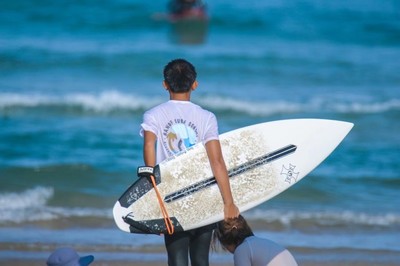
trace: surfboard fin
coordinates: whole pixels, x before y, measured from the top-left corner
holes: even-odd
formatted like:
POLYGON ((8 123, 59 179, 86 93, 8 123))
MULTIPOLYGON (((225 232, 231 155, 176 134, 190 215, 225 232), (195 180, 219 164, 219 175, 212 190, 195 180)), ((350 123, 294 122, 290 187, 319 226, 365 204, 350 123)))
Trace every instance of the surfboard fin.
MULTIPOLYGON (((133 219, 132 215, 128 214, 127 216, 121 218, 126 222, 126 223, 130 225, 130 232, 132 233, 147 234, 154 234, 158 235, 163 234, 167 234, 168 232, 164 219, 158 219, 142 221, 137 221, 133 219)), ((170 218, 176 232, 184 231, 184 230, 178 221, 175 217, 170 218)))
POLYGON ((125 221, 124 222, 130 225, 130 229, 131 233, 135 233, 152 234, 156 234, 152 229, 142 222, 138 222, 127 216, 121 218, 125 221))

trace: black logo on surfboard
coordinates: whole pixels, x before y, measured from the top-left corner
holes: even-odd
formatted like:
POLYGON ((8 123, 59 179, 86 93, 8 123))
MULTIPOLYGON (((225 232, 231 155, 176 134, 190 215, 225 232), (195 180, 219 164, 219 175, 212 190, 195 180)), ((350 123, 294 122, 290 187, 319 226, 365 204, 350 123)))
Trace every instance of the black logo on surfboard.
POLYGON ((296 166, 289 163, 289 166, 287 167, 284 165, 282 165, 282 169, 280 174, 286 176, 284 181, 290 184, 293 182, 297 182, 297 177, 298 179, 299 172, 295 172, 295 170, 296 166))

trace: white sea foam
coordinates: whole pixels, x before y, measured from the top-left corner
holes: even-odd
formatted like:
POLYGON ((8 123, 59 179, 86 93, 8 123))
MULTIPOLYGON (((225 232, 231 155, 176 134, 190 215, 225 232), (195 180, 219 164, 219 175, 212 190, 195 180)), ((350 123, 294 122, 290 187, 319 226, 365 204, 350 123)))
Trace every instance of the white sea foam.
POLYGON ((97 112, 108 112, 118 110, 134 111, 143 108, 147 108, 161 102, 161 99, 153 98, 143 98, 138 96, 125 94, 115 91, 105 91, 98 94, 80 93, 76 93, 63 96, 59 96, 35 94, 31 95, 14 93, 0 93, 0 110, 8 108, 44 108, 48 107, 67 108, 75 107, 83 110, 97 112))
POLYGON ((30 189, 26 190, 19 193, 14 192, 10 193, 0 193, 0 211, 11 210, 20 210, 39 207, 44 206, 49 199, 53 196, 54 192, 53 188, 45 187, 37 187, 30 189))
POLYGON ((211 109, 215 110, 226 111, 233 111, 250 115, 255 116, 270 115, 278 113, 293 113, 303 111, 305 110, 305 106, 300 103, 287 102, 283 101, 267 102, 258 102, 219 97, 205 97, 199 99, 199 104, 206 106, 211 109))
POLYGON ((392 110, 400 110, 400 99, 391 99, 389 100, 380 102, 366 103, 358 103, 356 102, 344 104, 345 103, 339 103, 332 105, 332 108, 337 111, 343 113, 381 113, 386 112, 392 110))
MULTIPOLYGON (((265 116, 282 113, 323 112, 349 113, 362 114, 381 113, 400 110, 400 99, 395 98, 378 101, 367 101, 363 99, 353 101, 336 99, 333 104, 331 99, 318 97, 309 99, 301 102, 285 101, 281 100, 273 101, 252 101, 244 99, 237 99, 219 96, 207 97, 209 96, 198 96, 194 101, 208 108, 217 112, 230 112, 232 111, 253 116, 265 116)), ((74 93, 62 96, 34 94, 33 95, 13 93, 0 93, 0 111, 8 109, 19 108, 58 108, 60 111, 73 109, 99 113, 105 113, 123 111, 136 111, 149 108, 166 100, 161 97, 146 97, 114 91, 104 91, 98 94, 84 93, 74 93)))
POLYGON ((400 226, 400 215, 396 213, 369 213, 353 211, 292 211, 270 210, 265 210, 258 208, 247 213, 246 217, 250 219, 264 220, 270 223, 277 222, 288 227, 292 227, 293 224, 297 222, 308 222, 311 224, 323 226, 349 226, 353 225, 366 226, 380 226, 384 227, 393 226, 400 226))
MULTIPOLYGON (((24 220, 37 219, 37 215, 39 215, 37 211, 43 208, 51 197, 53 196, 54 192, 53 188, 45 187, 36 187, 18 193, 14 192, 10 193, 4 193, 0 194, 0 223, 9 222, 23 222, 24 220)), ((40 215, 43 218, 48 219, 48 217, 44 217, 40 215)))
POLYGON ((133 95, 128 95, 120 93, 116 91, 107 91, 98 95, 84 94, 78 94, 68 95, 65 99, 64 104, 71 104, 80 106, 84 109, 99 112, 109 112, 115 110, 138 110, 142 108, 146 108, 150 106, 155 105, 161 101, 156 99, 147 99, 133 95))
POLYGON ((49 206, 48 203, 54 195, 54 189, 50 187, 43 187, 39 186, 20 192, 0 193, 0 224, 11 223, 21 223, 31 221, 45 221, 57 219, 65 217, 100 217, 111 218, 111 210, 107 209, 83 208, 77 208, 49 206))

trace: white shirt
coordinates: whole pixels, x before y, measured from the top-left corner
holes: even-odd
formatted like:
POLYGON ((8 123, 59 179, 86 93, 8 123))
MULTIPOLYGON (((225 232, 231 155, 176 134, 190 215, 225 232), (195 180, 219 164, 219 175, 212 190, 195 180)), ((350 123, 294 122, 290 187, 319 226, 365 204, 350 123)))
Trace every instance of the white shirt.
POLYGON ((166 159, 200 142, 206 143, 211 140, 217 140, 219 135, 218 132, 218 126, 216 118, 214 114, 189 101, 183 101, 169 100, 145 112, 141 126, 140 135, 143 136, 145 131, 149 131, 153 133, 157 136, 156 151, 157 149, 156 160, 157 164, 166 159))

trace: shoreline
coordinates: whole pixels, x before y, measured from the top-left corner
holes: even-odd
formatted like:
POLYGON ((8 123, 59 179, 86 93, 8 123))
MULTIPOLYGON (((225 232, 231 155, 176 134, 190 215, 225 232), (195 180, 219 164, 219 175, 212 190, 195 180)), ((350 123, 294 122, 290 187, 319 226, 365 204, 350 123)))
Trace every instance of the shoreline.
MULTIPOLYGON (((359 266, 363 265, 368 266, 378 265, 383 266, 396 266, 400 260, 400 252, 395 251, 369 250, 360 250, 341 248, 327 249, 290 248, 290 250, 300 266, 311 266, 324 265, 329 266, 340 265, 359 266)), ((82 256, 89 255, 95 255, 95 260, 93 265, 126 266, 124 265, 151 266, 166 265, 167 258, 163 247, 143 247, 139 249, 123 250, 116 246, 96 246, 78 245, 69 245, 77 250, 78 254, 82 256)), ((54 249, 63 245, 45 244, 36 243, 36 245, 20 243, 0 243, 0 265, 33 266, 40 265, 44 265, 47 258, 54 249)), ((233 265, 233 257, 230 253, 222 251, 210 251, 210 265, 221 266, 233 265)))
MULTIPOLYGON (((339 265, 344 266, 377 266, 375 265, 384 266, 397 266, 399 262, 370 261, 372 262, 364 261, 324 261, 302 260, 298 260, 298 266, 318 266, 322 265, 329 266, 335 266, 339 265)), ((96 259, 91 265, 116 266, 126 266, 130 265, 143 266, 158 266, 167 265, 166 261, 150 261, 152 262, 141 261, 127 260, 115 261, 96 259)), ((42 260, 42 259, 29 260, 13 259, 4 260, 0 259, 0 265, 28 266, 41 266, 45 265, 46 259, 42 260)), ((231 263, 225 262, 220 263, 214 261, 210 262, 210 266, 228 266, 233 265, 233 260, 231 263)))

